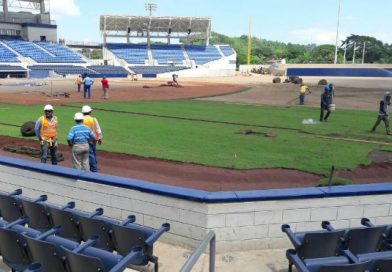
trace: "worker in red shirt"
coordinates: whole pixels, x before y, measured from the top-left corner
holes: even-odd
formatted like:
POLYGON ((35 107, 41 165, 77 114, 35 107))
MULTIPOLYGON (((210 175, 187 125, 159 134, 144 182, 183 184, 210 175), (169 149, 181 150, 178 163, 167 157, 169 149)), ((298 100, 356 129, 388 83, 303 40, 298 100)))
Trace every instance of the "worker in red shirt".
POLYGON ((103 77, 101 81, 103 94, 102 98, 104 99, 108 99, 109 97, 109 93, 108 95, 109 89, 109 83, 107 79, 105 78, 107 77, 103 77))

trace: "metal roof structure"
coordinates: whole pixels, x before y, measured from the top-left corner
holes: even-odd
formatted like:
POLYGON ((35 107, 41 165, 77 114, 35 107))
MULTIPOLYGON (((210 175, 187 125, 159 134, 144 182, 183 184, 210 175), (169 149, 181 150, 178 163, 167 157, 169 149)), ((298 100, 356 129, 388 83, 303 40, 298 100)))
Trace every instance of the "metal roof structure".
POLYGON ((42 13, 46 13, 46 8, 49 4, 49 0, 0 0, 0 4, 3 8, 3 12, 8 11, 9 8, 15 8, 21 10, 38 10, 42 13))
POLYGON ((151 38, 167 38, 169 42, 171 38, 189 38, 190 35, 197 34, 199 38, 206 40, 208 44, 211 33, 211 17, 167 17, 145 16, 129 16, 107 15, 101 15, 100 20, 100 30, 104 37, 104 44, 106 44, 106 37, 126 37, 128 42, 130 38, 147 38, 148 42, 149 42, 151 38))

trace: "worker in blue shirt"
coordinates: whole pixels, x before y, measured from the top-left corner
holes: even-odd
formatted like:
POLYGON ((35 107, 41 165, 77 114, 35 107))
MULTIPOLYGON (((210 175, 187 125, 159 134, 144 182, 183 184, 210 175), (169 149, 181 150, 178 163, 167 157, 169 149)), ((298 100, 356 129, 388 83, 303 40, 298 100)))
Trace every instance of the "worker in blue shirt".
POLYGON ((83 124, 84 115, 79 112, 75 114, 74 118, 76 125, 72 127, 68 134, 67 138, 68 144, 72 149, 72 156, 74 168, 83 170, 88 171, 90 167, 89 164, 89 141, 95 141, 95 136, 91 129, 83 124))
POLYGON ((332 103, 332 97, 331 88, 330 86, 326 86, 324 90, 324 92, 321 96, 321 101, 320 110, 321 108, 320 117, 320 122, 327 122, 327 120, 330 115, 331 111, 330 106, 332 103), (324 111, 327 111, 327 114, 325 115, 324 116, 324 111))
POLYGON ((84 98, 86 98, 90 99, 91 97, 91 86, 92 86, 94 82, 87 74, 86 76, 83 80, 84 88, 84 98))

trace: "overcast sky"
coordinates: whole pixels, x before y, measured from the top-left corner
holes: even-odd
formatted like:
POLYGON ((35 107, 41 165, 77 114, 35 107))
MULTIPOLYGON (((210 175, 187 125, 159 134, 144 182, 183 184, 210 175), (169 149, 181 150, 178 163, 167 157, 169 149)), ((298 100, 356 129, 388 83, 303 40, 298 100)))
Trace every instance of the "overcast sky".
MULTIPOLYGON (((253 20, 253 36, 270 40, 305 44, 314 43, 318 44, 335 43, 338 8, 339 0, 280 0, 276 1, 270 0, 222 0, 155 0, 154 3, 158 4, 158 10, 153 14, 159 16, 208 16, 212 18, 212 30, 229 36, 239 36, 248 33, 248 22, 250 16, 253 20)), ((67 40, 87 42, 102 42, 102 37, 99 31, 99 16, 103 14, 114 15, 134 15, 141 16, 148 15, 144 6, 145 1, 137 0, 51 0, 50 8, 52 13, 52 19, 57 20, 59 37, 67 40)), ((392 22, 391 18, 392 0, 341 0, 342 4, 341 15, 340 40, 351 34, 369 35, 388 43, 392 43, 392 22)))

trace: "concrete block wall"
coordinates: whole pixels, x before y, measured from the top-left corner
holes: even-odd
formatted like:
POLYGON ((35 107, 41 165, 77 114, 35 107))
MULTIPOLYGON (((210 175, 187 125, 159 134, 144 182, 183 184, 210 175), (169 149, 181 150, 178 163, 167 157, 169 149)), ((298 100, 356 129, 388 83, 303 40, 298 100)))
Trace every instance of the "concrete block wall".
POLYGON ((0 191, 5 192, 10 192, 19 188, 23 188, 23 196, 30 198, 36 198, 43 194, 48 194, 48 203, 61 206, 65 205, 68 201, 76 201, 76 209, 87 212, 91 212, 100 207, 104 209, 104 215, 111 218, 121 220, 125 219, 128 215, 132 214, 136 216, 136 223, 145 226, 151 227, 157 229, 164 223, 171 223, 171 233, 165 233, 160 240, 188 247, 195 247, 202 239, 206 233, 207 209, 207 205, 168 197, 154 195, 133 190, 67 178, 49 175, 0 165, 0 191))
POLYGON ((361 218, 366 217, 370 218, 375 224, 392 224, 392 195, 388 194, 380 195, 345 197, 311 199, 293 200, 286 200, 240 203, 216 204, 208 204, 208 217, 212 219, 207 222, 207 228, 216 231, 218 244, 217 246, 220 251, 239 250, 247 249, 251 250, 256 249, 261 249, 286 248, 290 247, 290 243, 285 234, 281 232, 281 224, 289 224, 294 232, 316 230, 321 229, 321 222, 328 219, 335 228, 344 228, 360 226, 361 218))
POLYGON ((335 228, 343 228, 359 226, 362 217, 367 217, 377 224, 392 224, 392 194, 386 194, 363 196, 338 197, 305 199, 222 203, 203 203, 141 192, 136 190, 89 182, 78 179, 66 178, 8 166, 0 165, 0 191, 9 192, 19 188, 23 188, 23 196, 35 198, 42 194, 47 194, 49 203, 57 205, 63 205, 69 201, 75 201, 77 209, 88 212, 94 211, 98 207, 104 208, 106 216, 116 219, 124 219, 131 214, 136 215, 136 223, 158 229, 162 224, 167 222, 171 224, 171 231, 163 235, 161 240, 186 247, 195 247, 209 230, 214 230, 216 234, 218 252, 227 252, 231 251, 276 248, 289 248, 290 244, 285 234, 281 232, 281 224, 291 224, 293 231, 321 230, 321 220, 329 220, 335 228))

